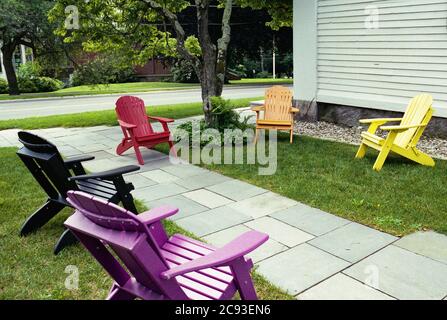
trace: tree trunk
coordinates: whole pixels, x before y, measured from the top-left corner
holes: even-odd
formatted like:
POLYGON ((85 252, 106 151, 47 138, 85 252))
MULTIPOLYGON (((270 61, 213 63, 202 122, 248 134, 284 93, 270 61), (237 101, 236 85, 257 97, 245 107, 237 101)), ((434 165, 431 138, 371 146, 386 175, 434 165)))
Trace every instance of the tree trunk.
POLYGON ((202 52, 202 68, 200 71, 200 77, 202 92, 203 109, 206 123, 212 126, 212 109, 211 98, 217 94, 216 85, 216 73, 217 49, 213 42, 209 33, 209 10, 210 0, 196 0, 198 28, 198 38, 202 52))
POLYGON ((186 49, 185 44, 186 34, 178 19, 177 15, 162 5, 157 1, 151 0, 143 0, 147 3, 154 9, 158 10, 161 14, 169 20, 175 32, 177 41, 177 49, 181 57, 189 61, 192 65, 200 81, 202 90, 203 109, 206 121, 208 125, 213 125, 211 97, 216 96, 221 96, 222 94, 226 71, 227 50, 229 45, 231 32, 230 23, 233 0, 225 0, 225 7, 222 22, 222 36, 218 41, 217 47, 212 41, 209 31, 209 9, 211 0, 195 0, 197 13, 198 31, 198 38, 202 52, 202 60, 193 55, 186 49))
POLYGON ((7 43, 3 45, 2 50, 3 58, 3 62, 8 83, 9 91, 9 95, 20 95, 16 73, 16 72, 14 68, 13 57, 16 45, 13 43, 7 43))
POLYGON ((222 20, 222 36, 218 41, 217 46, 213 43, 209 33, 209 10, 210 0, 196 0, 199 42, 202 50, 202 58, 203 58, 201 74, 200 78, 202 90, 203 109, 205 116, 205 120, 209 126, 213 126, 211 97, 222 95, 226 72, 227 49, 230 41, 231 31, 230 22, 232 11, 232 4, 233 0, 226 0, 224 12, 222 20))

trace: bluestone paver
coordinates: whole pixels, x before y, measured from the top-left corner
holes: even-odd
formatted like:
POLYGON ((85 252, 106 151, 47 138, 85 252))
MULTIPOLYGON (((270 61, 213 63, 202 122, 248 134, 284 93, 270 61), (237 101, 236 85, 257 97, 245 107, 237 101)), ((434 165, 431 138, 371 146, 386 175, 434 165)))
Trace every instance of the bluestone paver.
POLYGON ((397 240, 397 238, 390 235, 356 223, 351 223, 344 226, 315 239, 308 243, 345 260, 352 262, 356 262, 370 255, 397 240))
MULTIPOLYGON (((144 166, 140 166, 140 173, 155 170, 162 168, 166 166, 170 166, 171 164, 169 157, 165 157, 165 158, 153 160, 151 161, 145 161, 145 165, 144 166)), ((127 158, 121 157, 117 158, 117 164, 118 162, 121 166, 134 165, 139 165, 136 159, 137 158, 127 158)))
POLYGON ((447 293, 447 265, 419 255, 393 245, 391 245, 378 252, 344 271, 348 275, 362 282, 372 275, 370 272, 376 273, 378 289, 398 299, 409 300, 422 300, 435 299, 440 300, 444 298, 447 293))
POLYGON ((88 171, 93 172, 98 172, 115 169, 120 167, 123 165, 118 161, 115 159, 117 158, 107 158, 109 159, 104 159, 88 161, 83 163, 83 165, 88 171))
MULTIPOLYGON (((96 161, 97 160, 113 158, 114 156, 107 152, 103 151, 100 151, 96 152, 89 152, 88 155, 94 156, 96 161)), ((63 152, 63 151, 59 149, 62 154, 63 152)), ((80 152, 77 153, 80 154, 80 152)))
POLYGON ((91 153, 101 151, 107 148, 108 147, 102 144, 95 144, 93 145, 78 146, 77 149, 84 153, 91 153))
POLYGON ((177 220, 176 219, 176 223, 180 226, 200 237, 211 234, 216 232, 248 221, 251 219, 250 217, 232 209, 226 206, 196 214, 192 216, 177 220))
POLYGON ((235 203, 231 205, 232 208, 241 212, 248 214, 254 218, 258 218, 266 216, 278 211, 291 207, 297 204, 297 202, 293 200, 283 197, 277 194, 270 192, 268 192, 263 194, 244 200, 235 203))
POLYGON ((155 170, 153 170, 142 173, 142 177, 143 176, 152 180, 158 183, 167 183, 172 182, 178 179, 178 177, 172 175, 166 172, 159 169, 155 170))
POLYGON ((200 174, 177 180, 176 183, 190 190, 195 190, 203 188, 217 184, 231 179, 218 173, 210 172, 206 172, 200 174))
POLYGON ((150 204, 151 207, 154 208, 158 206, 168 205, 176 207, 179 209, 179 213, 169 218, 173 221, 200 213, 210 209, 201 205, 196 202, 185 197, 181 195, 176 195, 178 196, 174 196, 153 201, 150 204))
POLYGON ((232 203, 233 201, 227 198, 221 196, 208 190, 202 189, 198 189, 200 190, 197 190, 185 193, 182 195, 202 205, 212 209, 215 208, 219 207, 232 203))
MULTIPOLYGON (((252 230, 244 225, 236 225, 236 226, 214 233, 202 238, 207 242, 217 247, 222 247, 238 237, 243 234, 252 230)), ((253 260, 254 264, 255 263, 270 257, 276 254, 284 251, 288 249, 288 247, 272 239, 270 239, 254 251, 247 255, 253 260)))
POLYGON ((259 263, 258 272, 264 276, 273 283, 293 295, 296 295, 339 272, 350 265, 345 261, 307 244, 303 244, 278 254, 259 263))
POLYGON ((232 179, 227 181, 207 187, 207 189, 214 192, 236 201, 244 200, 264 193, 269 192, 266 190, 241 181, 232 179))
POLYGON ((162 168, 162 170, 167 172, 180 178, 185 178, 197 175, 208 172, 208 171, 202 168, 188 164, 184 164, 174 165, 170 164, 172 165, 162 168))
POLYGON ((395 299, 360 282, 341 273, 338 273, 332 277, 313 287, 299 295, 297 300, 395 300, 395 299))
POLYGON ((402 248, 410 251, 430 258, 447 264, 447 236, 433 232, 432 230, 428 232, 418 232, 404 237, 395 243, 395 245, 402 248))
POLYGON ((264 217, 245 223, 250 228, 262 232, 266 233, 273 239, 289 247, 294 247, 298 245, 308 241, 314 238, 314 236, 307 233, 282 222, 278 220, 274 219, 270 217, 264 217))
POLYGON ((135 198, 140 199, 146 203, 151 207, 151 201, 160 199, 180 194, 186 192, 187 190, 173 183, 168 184, 159 184, 136 190, 132 193, 135 198))
MULTIPOLYGON (((71 146, 67 146, 69 145, 65 146, 58 146, 58 148, 59 152, 63 154, 64 157, 69 157, 78 155, 82 155, 83 153, 79 150, 71 146)), ((98 159, 94 158, 97 160, 100 160, 98 159)))
POLYGON ((131 182, 134 186, 136 190, 147 187, 152 186, 157 184, 156 182, 149 179, 145 177, 141 174, 139 173, 135 173, 137 174, 129 174, 124 176, 124 178, 127 182, 131 182))
POLYGON ((308 206, 301 204, 292 207, 272 214, 271 216, 293 226, 316 236, 320 236, 336 229, 349 223, 350 221, 308 206))

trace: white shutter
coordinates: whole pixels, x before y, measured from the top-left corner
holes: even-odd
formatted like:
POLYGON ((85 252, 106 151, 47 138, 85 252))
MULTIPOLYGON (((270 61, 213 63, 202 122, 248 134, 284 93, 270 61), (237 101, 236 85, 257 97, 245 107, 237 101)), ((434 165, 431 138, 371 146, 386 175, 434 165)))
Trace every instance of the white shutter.
POLYGON ((392 0, 378 1, 356 0, 318 0, 318 101, 322 102, 398 111, 404 110, 410 98, 420 93, 431 93, 435 99, 435 115, 447 118, 447 0, 392 0), (378 9, 378 25, 371 25, 369 13, 374 13, 374 8, 378 9), (379 28, 366 28, 370 26, 379 28))

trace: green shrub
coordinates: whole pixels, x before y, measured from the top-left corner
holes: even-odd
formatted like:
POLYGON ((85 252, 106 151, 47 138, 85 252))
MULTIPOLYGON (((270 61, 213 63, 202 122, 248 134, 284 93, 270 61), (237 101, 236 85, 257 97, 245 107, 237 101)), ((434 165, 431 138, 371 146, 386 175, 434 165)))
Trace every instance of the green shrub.
POLYGON ((181 59, 183 60, 178 60, 171 69, 171 72, 173 77, 173 81, 179 83, 199 83, 199 80, 193 68, 189 62, 185 60, 181 59))
POLYGON ((264 79, 268 78, 272 78, 272 74, 268 73, 270 72, 264 71, 262 72, 260 72, 256 74, 256 78, 260 78, 264 79))
POLYGON ((122 63, 113 57, 108 57, 100 56, 86 63, 78 68, 73 74, 71 80, 71 86, 91 85, 95 85, 115 83, 135 82, 136 80, 135 73, 133 67, 122 63))
POLYGON ((5 79, 1 79, 0 77, 0 94, 3 94, 8 93, 8 83, 5 79))
POLYGON ((20 92, 25 93, 51 92, 59 90, 63 88, 63 82, 58 80, 47 77, 33 77, 31 78, 19 78, 18 83, 20 92))
POLYGON ((230 100, 226 100, 221 97, 212 97, 211 100, 212 109, 211 116, 212 120, 211 123, 211 127, 216 129, 222 132, 225 129, 230 129, 237 128, 239 123, 239 115, 233 108, 232 104, 230 100))
POLYGON ((29 61, 25 63, 20 65, 17 71, 17 77, 23 79, 32 79, 30 78, 38 77, 42 75, 42 67, 36 62, 29 61))
MULTIPOLYGON (((211 125, 206 124, 205 120, 187 122, 177 127, 188 133, 189 137, 189 143, 192 144, 193 130, 196 129, 200 129, 201 134, 205 130, 210 128, 215 129, 220 133, 222 144, 227 143, 225 140, 225 129, 239 129, 243 131, 253 127, 247 123, 251 117, 248 117, 241 121, 240 116, 234 109, 240 107, 228 100, 226 100, 220 97, 211 97, 211 103, 213 107, 211 117, 211 125)), ((206 145, 211 141, 201 141, 200 146, 202 147, 206 145)), ((248 140, 244 136, 243 141, 245 142, 248 140)))
POLYGON ((64 86, 63 82, 59 80, 47 77, 38 77, 34 79, 33 79, 36 83, 39 92, 51 92, 59 90, 63 88, 64 86))
POLYGON ((19 78, 18 81, 19 91, 22 93, 34 93, 38 92, 38 89, 36 81, 34 79, 26 78, 19 78))

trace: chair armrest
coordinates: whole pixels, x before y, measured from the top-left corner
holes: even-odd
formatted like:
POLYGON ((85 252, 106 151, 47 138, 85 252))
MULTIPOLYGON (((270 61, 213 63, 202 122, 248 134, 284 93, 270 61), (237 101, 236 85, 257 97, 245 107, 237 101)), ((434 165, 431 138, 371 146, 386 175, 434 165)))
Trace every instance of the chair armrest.
POLYGON ((402 118, 381 118, 377 119, 366 119, 360 120, 360 123, 363 124, 367 124, 380 123, 384 124, 390 122, 395 122, 402 121, 402 118))
POLYGON ((269 236, 266 234, 255 231, 249 231, 221 248, 220 248, 209 254, 194 260, 184 263, 160 274, 163 279, 168 280, 176 276, 199 270, 231 264, 231 263, 256 249, 268 240, 269 236))
POLYGON ((265 106, 255 106, 257 107, 252 107, 251 110, 255 112, 260 112, 265 110, 265 106))
POLYGON ((136 218, 145 224, 151 224, 157 222, 174 215, 178 213, 179 209, 171 206, 164 206, 156 208, 155 208, 140 214, 136 218))
POLYGON ((94 156, 86 155, 78 155, 80 156, 75 156, 64 159, 64 164, 69 167, 75 164, 77 164, 88 161, 94 160, 95 158, 94 156))
POLYGON ((147 116, 149 120, 154 120, 158 121, 162 123, 171 123, 175 121, 174 119, 164 118, 161 117, 147 116))
POLYGON ((133 129, 137 127, 136 125, 130 124, 124 121, 120 120, 118 120, 119 125, 124 128, 129 129, 133 129))
POLYGON ((69 180, 72 181, 79 181, 91 179, 98 179, 109 180, 118 176, 122 176, 122 175, 140 170, 140 166, 131 165, 133 166, 127 166, 110 170, 97 173, 88 174, 79 176, 70 177, 69 180))
POLYGON ((393 131, 402 132, 406 131, 410 129, 426 127, 426 125, 425 125, 419 124, 421 125, 414 125, 390 126, 384 126, 380 127, 381 130, 386 131, 393 131))
POLYGON ((291 113, 299 113, 300 111, 301 110, 297 108, 293 108, 292 106, 291 111, 291 113))

